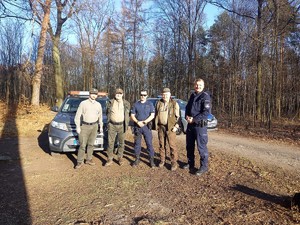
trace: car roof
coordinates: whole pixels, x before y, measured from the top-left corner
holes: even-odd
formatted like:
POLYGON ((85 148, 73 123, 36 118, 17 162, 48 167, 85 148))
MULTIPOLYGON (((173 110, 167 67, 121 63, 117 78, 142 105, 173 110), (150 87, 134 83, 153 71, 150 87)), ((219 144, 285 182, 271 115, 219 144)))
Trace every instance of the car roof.
MULTIPOLYGON (((89 96, 89 91, 69 91, 68 94, 68 96, 81 97, 85 97, 89 96)), ((107 97, 108 95, 108 93, 106 92, 98 92, 98 97, 107 97)))

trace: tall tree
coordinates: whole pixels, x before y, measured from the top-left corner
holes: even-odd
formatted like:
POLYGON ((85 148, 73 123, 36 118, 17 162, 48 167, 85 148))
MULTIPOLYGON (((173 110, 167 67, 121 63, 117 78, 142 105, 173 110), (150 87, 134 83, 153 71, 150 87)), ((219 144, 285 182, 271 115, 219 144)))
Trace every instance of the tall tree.
MULTIPOLYGON (((273 96, 278 96, 276 101, 277 113, 280 107, 280 91, 278 94, 278 87, 279 89, 282 81, 278 72, 278 68, 279 53, 282 49, 278 52, 278 43, 277 38, 279 34, 279 28, 281 31, 281 35, 287 26, 293 22, 295 13, 298 13, 300 6, 293 0, 284 2, 275 0, 256 0, 255 2, 247 3, 237 0, 233 1, 223 0, 218 0, 216 1, 207 1, 230 12, 245 18, 250 18, 254 20, 256 25, 256 32, 251 34, 255 41, 256 51, 256 111, 255 113, 256 117, 259 121, 263 121, 265 116, 266 110, 264 110, 264 100, 262 94, 264 86, 263 85, 263 81, 267 74, 263 75, 263 70, 264 48, 269 46, 270 42, 266 44, 266 39, 271 40, 267 36, 270 23, 274 25, 272 37, 273 37, 275 48, 273 48, 275 53, 274 57, 275 67, 273 65, 273 87, 276 91, 273 96), (278 21, 283 19, 282 14, 289 15, 282 24, 280 29, 278 21), (287 9, 291 6, 295 6, 293 11, 287 9), (239 7, 236 6, 240 3, 239 7)), ((268 103, 272 104, 272 100, 268 103)), ((269 112, 269 116, 273 113, 269 112)), ((280 40, 284 41, 284 38, 280 40)))
POLYGON ((96 67, 99 67, 97 58, 100 58, 102 36, 109 23, 110 19, 112 15, 113 11, 112 5, 110 0, 90 0, 81 5, 80 11, 75 14, 76 16, 74 19, 76 24, 75 29, 80 47, 81 51, 81 56, 83 76, 83 89, 87 90, 91 87, 96 85, 96 82, 95 82, 100 74, 96 67))
POLYGON ((125 39, 128 51, 127 54, 128 62, 130 62, 130 70, 128 82, 131 94, 130 99, 132 101, 137 98, 138 93, 141 88, 140 84, 142 83, 141 80, 142 75, 139 71, 139 67, 142 65, 138 63, 142 57, 141 53, 143 41, 142 40, 143 36, 142 31, 143 24, 145 23, 145 19, 143 16, 144 11, 143 6, 144 0, 122 0, 122 18, 124 27, 121 29, 125 31, 125 39))
POLYGON ((49 32, 53 43, 53 50, 52 55, 53 53, 54 72, 56 87, 56 94, 57 104, 59 107, 62 103, 64 97, 63 78, 62 70, 61 65, 60 40, 61 42, 62 29, 64 24, 73 14, 75 9, 74 8, 76 4, 77 0, 55 0, 56 10, 56 17, 54 18, 53 19, 49 25, 49 32))
POLYGON ((31 104, 35 106, 38 106, 40 102, 40 93, 41 79, 43 72, 43 60, 44 54, 47 35, 47 31, 49 26, 51 9, 51 1, 53 0, 45 0, 44 2, 40 1, 36 2, 34 0, 30 0, 30 4, 34 12, 38 13, 38 14, 40 18, 38 18, 42 21, 41 25, 40 38, 38 48, 38 52, 36 61, 35 66, 35 70, 32 82, 32 91, 31 104))
POLYGON ((239 5, 237 8, 235 3, 239 1, 216 0, 218 1, 207 1, 228 11, 244 17, 251 18, 256 20, 256 36, 254 37, 256 41, 256 115, 255 113, 257 119, 260 120, 262 119, 262 81, 262 58, 264 43, 264 39, 263 30, 264 26, 263 21, 264 19, 262 14, 264 9, 266 6, 266 0, 256 0, 256 12, 255 9, 255 5, 252 3, 245 4, 245 3, 239 5))
POLYGON ((170 60, 169 67, 170 71, 165 70, 166 85, 173 84, 175 91, 175 95, 179 96, 181 95, 185 97, 191 88, 194 78, 201 74, 195 74, 202 70, 197 70, 197 65, 201 65, 195 61, 198 60, 197 55, 199 56, 200 49, 196 49, 197 43, 200 43, 201 33, 203 33, 202 25, 204 21, 204 10, 206 2, 202 0, 186 0, 182 1, 176 0, 169 0, 165 1, 161 0, 155 0, 155 4, 159 10, 159 15, 157 19, 157 23, 166 24, 165 28, 171 34, 169 38, 168 60, 170 60), (189 86, 183 86, 181 82, 187 82, 189 86))
POLYGON ((13 102, 11 101, 17 102, 24 93, 22 87, 21 89, 22 83, 21 77, 18 72, 20 72, 22 67, 22 58, 23 48, 24 38, 23 40, 24 32, 24 25, 18 20, 7 20, 1 24, 0 29, 0 63, 1 67, 0 78, 0 90, 3 90, 4 93, 0 93, 0 94, 6 101, 8 103, 13 102))

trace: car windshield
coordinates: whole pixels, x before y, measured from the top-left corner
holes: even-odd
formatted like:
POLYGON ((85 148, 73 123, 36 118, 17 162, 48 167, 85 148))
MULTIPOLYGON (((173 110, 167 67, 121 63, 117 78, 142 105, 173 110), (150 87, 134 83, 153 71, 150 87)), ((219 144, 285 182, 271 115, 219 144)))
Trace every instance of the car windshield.
MULTIPOLYGON (((76 113, 80 103, 84 100, 88 99, 86 98, 81 98, 69 97, 64 103, 61 109, 61 112, 66 113, 76 113)), ((107 99, 105 98, 97 98, 96 100, 101 104, 103 113, 106 111, 106 107, 107 99)))
MULTIPOLYGON (((180 99, 175 99, 177 102, 180 108, 180 110, 185 110, 187 103, 187 102, 180 99)), ((149 98, 151 99, 147 99, 147 101, 151 102, 155 107, 156 103, 159 99, 160 98, 149 98)))
POLYGON ((157 101, 159 100, 157 99, 147 99, 147 101, 152 103, 153 105, 154 106, 155 106, 157 101))

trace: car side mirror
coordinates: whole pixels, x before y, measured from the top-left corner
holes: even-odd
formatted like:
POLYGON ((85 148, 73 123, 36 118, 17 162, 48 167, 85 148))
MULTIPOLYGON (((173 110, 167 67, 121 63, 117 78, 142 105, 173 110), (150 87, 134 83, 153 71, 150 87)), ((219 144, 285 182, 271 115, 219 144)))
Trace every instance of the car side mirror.
POLYGON ((51 111, 58 112, 58 106, 53 106, 52 108, 51 106, 51 111))

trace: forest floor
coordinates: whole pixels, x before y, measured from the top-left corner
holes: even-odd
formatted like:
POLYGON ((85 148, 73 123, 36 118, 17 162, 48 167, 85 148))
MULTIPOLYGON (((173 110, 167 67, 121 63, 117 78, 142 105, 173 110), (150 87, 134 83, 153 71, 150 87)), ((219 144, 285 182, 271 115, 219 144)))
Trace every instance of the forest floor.
MULTIPOLYGON (((150 169, 147 152, 143 148, 142 163, 136 169, 130 165, 134 159, 133 148, 133 137, 130 131, 127 132, 125 155, 125 165, 120 166, 116 163, 109 167, 105 167, 106 151, 94 153, 95 166, 84 165, 81 169, 75 170, 76 154, 60 154, 53 156, 49 154, 46 129, 54 114, 47 106, 34 109, 27 107, 8 109, 3 102, 0 106, 0 129, 1 133, 0 148, 0 224, 104 224, 118 224, 122 225, 133 224, 145 225, 202 224, 300 224, 300 208, 291 210, 291 199, 294 194, 300 192, 300 136, 297 123, 292 129, 279 131, 274 135, 253 129, 234 128, 228 129, 222 128, 222 120, 219 129, 209 132, 209 172, 201 176, 195 176, 193 172, 181 168, 186 161, 185 142, 185 134, 177 136, 180 169, 170 172, 170 162, 163 168, 150 169)), ((153 131, 153 144, 158 150, 157 132, 153 131)), ((199 154, 196 153, 197 163, 199 167, 199 154)), ((158 165, 159 158, 157 154, 155 158, 158 165)))

